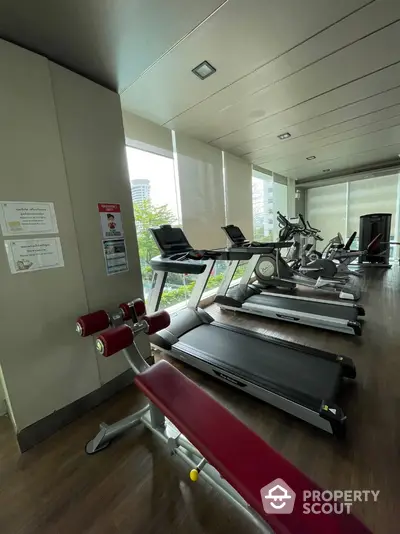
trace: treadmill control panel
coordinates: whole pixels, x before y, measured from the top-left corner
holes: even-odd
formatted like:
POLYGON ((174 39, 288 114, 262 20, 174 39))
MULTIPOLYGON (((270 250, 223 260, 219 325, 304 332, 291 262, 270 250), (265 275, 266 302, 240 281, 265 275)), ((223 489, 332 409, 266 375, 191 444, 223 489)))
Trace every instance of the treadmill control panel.
POLYGON ((284 241, 285 242, 262 242, 250 241, 246 239, 246 238, 238 226, 234 225, 226 225, 228 226, 221 227, 224 231, 230 241, 233 248, 261 248, 265 247, 265 253, 278 249, 291 247, 293 243, 284 241))
POLYGON ((174 273, 195 274, 200 274, 205 271, 206 266, 205 261, 211 259, 216 259, 222 254, 218 251, 206 250, 196 250, 192 248, 181 228, 168 225, 163 225, 159 227, 149 229, 161 253, 161 255, 151 259, 150 264, 154 270, 174 273))
POLYGON ((149 230, 153 237, 163 257, 170 257, 173 255, 186 252, 193 250, 182 229, 178 227, 173 227, 170 225, 161 225, 160 227, 150 228, 149 230))

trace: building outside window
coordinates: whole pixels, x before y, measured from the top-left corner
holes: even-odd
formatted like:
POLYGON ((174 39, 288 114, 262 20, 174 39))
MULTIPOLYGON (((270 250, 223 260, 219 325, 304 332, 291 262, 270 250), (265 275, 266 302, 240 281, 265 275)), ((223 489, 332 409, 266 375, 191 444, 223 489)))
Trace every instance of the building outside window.
POLYGON ((150 200, 150 180, 145 178, 143 179, 135 179, 131 180, 131 190, 133 202, 138 202, 148 200, 150 200))
POLYGON ((254 170, 252 181, 252 193, 253 215, 253 238, 256 240, 272 240, 273 236, 274 220, 273 189, 273 185, 272 177, 269 179, 268 175, 263 175, 265 178, 258 176, 254 170))
POLYGON ((253 169, 252 186, 253 220, 254 239, 260 241, 274 241, 278 239, 279 231, 279 227, 277 221, 277 212, 280 211, 283 215, 287 215, 287 186, 280 183, 274 182, 272 175, 266 173, 262 173, 253 169))

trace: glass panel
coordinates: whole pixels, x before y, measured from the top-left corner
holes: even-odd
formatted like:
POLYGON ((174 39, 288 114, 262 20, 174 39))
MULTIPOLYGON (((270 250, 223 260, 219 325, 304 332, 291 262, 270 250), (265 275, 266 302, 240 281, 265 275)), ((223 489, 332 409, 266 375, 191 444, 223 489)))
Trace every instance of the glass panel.
POLYGON ((261 179, 253 175, 252 184, 253 214, 253 236, 254 240, 273 240, 274 218, 274 206, 273 202, 274 186, 272 178, 265 175, 267 179, 261 179))
POLYGON ((162 310, 178 304, 186 305, 189 298, 193 290, 196 280, 196 275, 181 274, 175 273, 169 273, 166 282, 161 300, 159 309, 162 310))
POLYGON ((280 228, 277 222, 277 211, 281 212, 285 217, 287 214, 287 185, 282 184, 275 182, 273 184, 273 239, 278 240, 279 236, 279 232, 280 228))
MULTIPOLYGON (((160 253, 158 249, 147 228, 164 224, 178 224, 178 212, 177 191, 175 179, 173 159, 130 147, 126 147, 131 188, 134 211, 140 261, 145 299, 147 299, 151 287, 152 271, 149 260, 160 253)), ((190 294, 192 286, 192 280, 185 276, 170 273, 167 280, 166 289, 162 302, 163 307, 186 300, 190 294)))

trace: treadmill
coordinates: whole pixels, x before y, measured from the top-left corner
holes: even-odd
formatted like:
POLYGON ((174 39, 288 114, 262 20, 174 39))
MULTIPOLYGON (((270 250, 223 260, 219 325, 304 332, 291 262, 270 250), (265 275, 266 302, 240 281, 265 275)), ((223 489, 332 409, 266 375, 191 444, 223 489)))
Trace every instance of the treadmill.
MULTIPOLYGON (((365 315, 364 308, 357 304, 334 300, 304 296, 304 291, 293 289, 294 284, 287 284, 287 294, 281 290, 268 291, 259 284, 251 283, 259 257, 254 256, 248 266, 239 283, 232 287, 231 283, 239 262, 230 265, 215 299, 221 309, 240 312, 296 323, 358 336, 362 335, 362 324, 358 318, 365 315)), ((249 242, 237 226, 230 225, 223 228, 234 248, 243 248, 248 251, 258 247, 264 247, 264 255, 272 255, 275 263, 276 251, 282 248, 282 242, 270 243, 249 242)), ((283 291, 286 286, 286 282, 282 281, 283 291)))
POLYGON ((250 250, 243 249, 193 250, 181 229, 167 225, 149 229, 162 253, 150 261, 154 271, 151 292, 148 301, 149 313, 158 310, 168 273, 198 274, 198 278, 186 308, 171 314, 171 323, 169 327, 150 336, 150 341, 173 357, 228 384, 289 413, 327 432, 341 437, 345 434, 346 417, 336 402, 343 378, 355 378, 356 374, 354 363, 350 358, 257 334, 241 328, 217 322, 205 311, 197 307, 217 260, 233 261, 248 260, 255 255, 261 256, 265 249, 254 247, 250 250))

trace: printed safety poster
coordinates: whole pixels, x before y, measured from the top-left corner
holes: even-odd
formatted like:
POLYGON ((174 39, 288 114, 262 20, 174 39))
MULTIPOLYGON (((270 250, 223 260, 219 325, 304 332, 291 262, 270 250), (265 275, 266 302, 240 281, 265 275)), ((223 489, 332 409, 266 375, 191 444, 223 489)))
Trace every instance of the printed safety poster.
POLYGON ((102 235, 102 239, 116 238, 120 238, 124 236, 120 204, 116 204, 98 203, 98 209, 100 216, 102 235))

